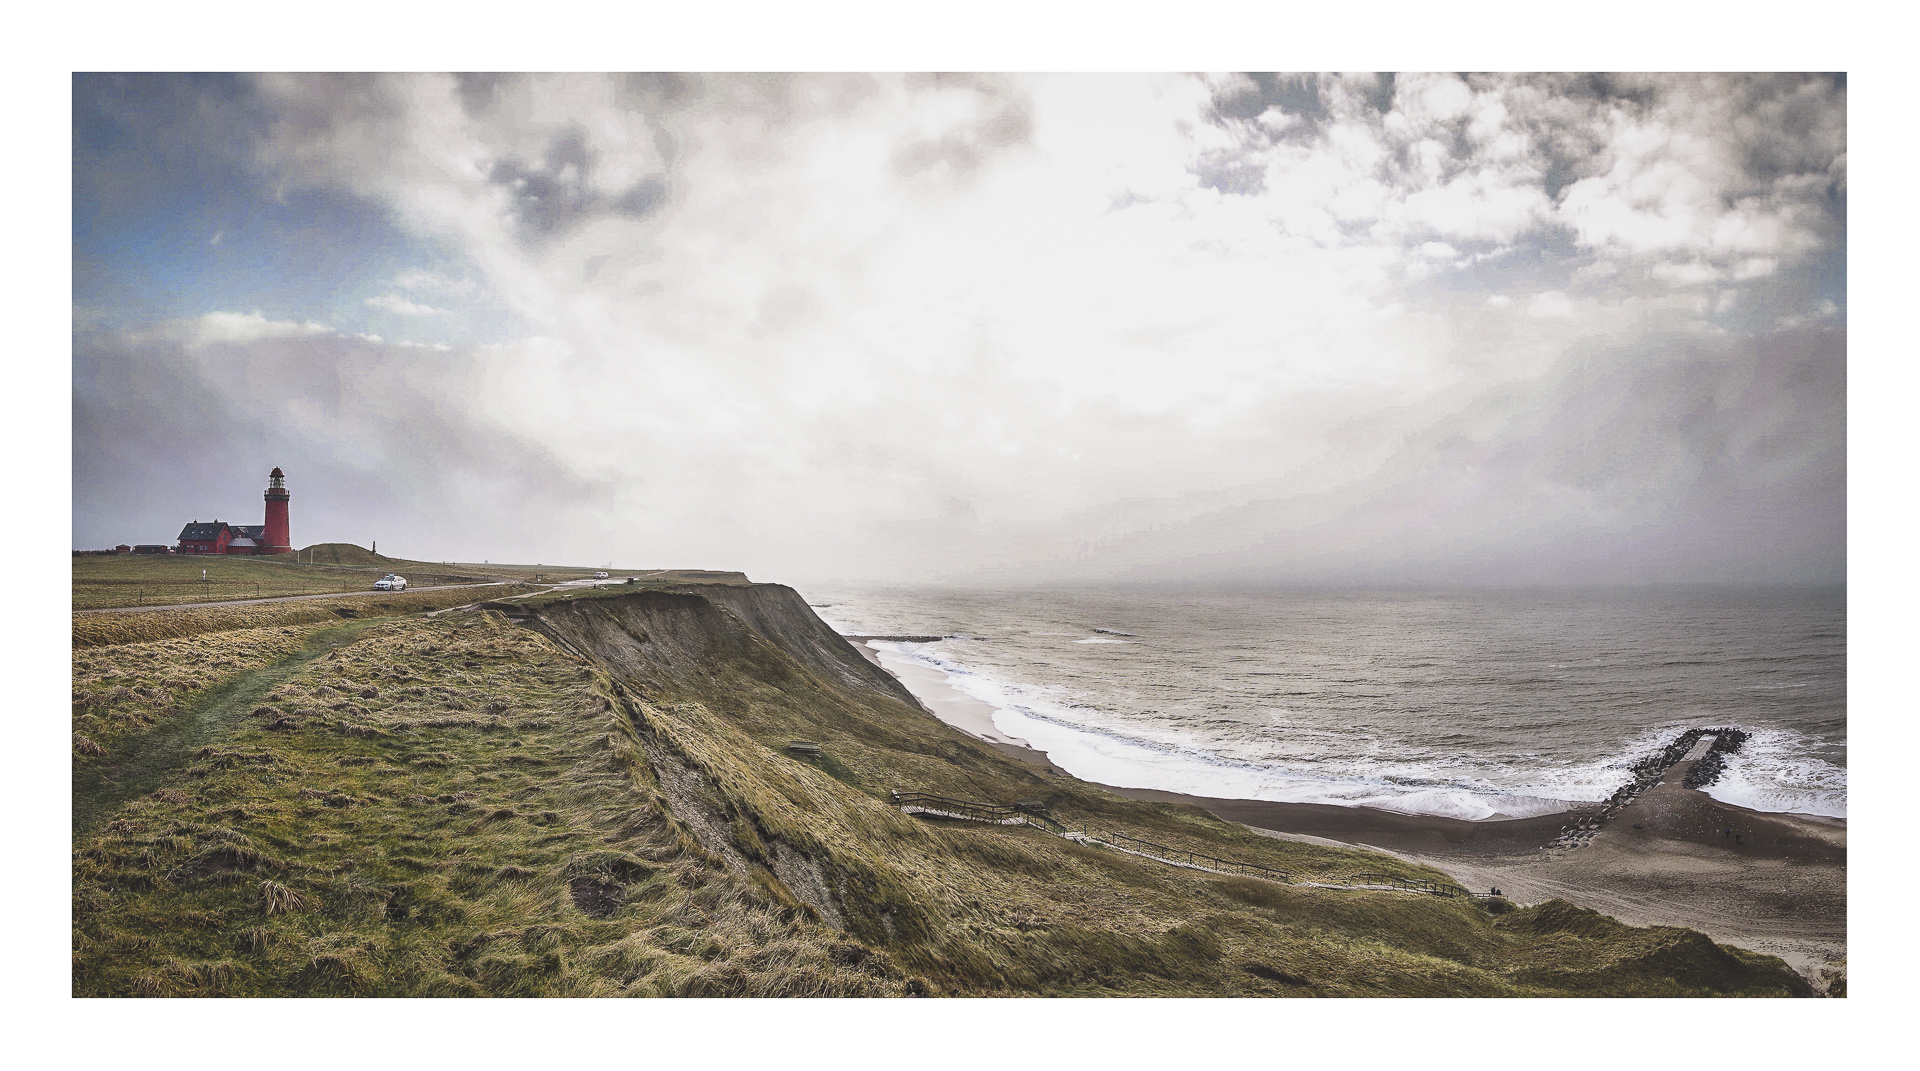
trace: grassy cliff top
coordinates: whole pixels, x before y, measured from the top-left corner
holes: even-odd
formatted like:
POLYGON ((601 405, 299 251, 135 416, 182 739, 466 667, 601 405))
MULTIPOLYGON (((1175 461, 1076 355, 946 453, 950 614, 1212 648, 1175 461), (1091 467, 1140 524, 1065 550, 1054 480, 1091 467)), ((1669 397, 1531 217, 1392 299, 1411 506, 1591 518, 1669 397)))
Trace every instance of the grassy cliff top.
MULTIPOLYGON (((296 595, 370 591, 374 582, 389 572, 401 573, 414 588, 500 579, 550 584, 585 578, 597 570, 588 567, 424 562, 378 555, 351 543, 322 543, 285 555, 76 555, 72 560, 72 607, 77 610, 173 605, 296 595)), ((639 576, 648 584, 748 584, 744 573, 684 569, 611 571, 614 577, 639 576)))
POLYGON ((615 599, 642 591, 656 591, 710 586, 744 588, 756 586, 744 573, 701 570, 653 570, 630 574, 612 574, 607 580, 588 586, 561 587, 497 600, 497 608, 530 609, 573 601, 615 599))
POLYGON ((468 583, 489 578, 482 574, 457 568, 379 558, 352 546, 332 553, 320 552, 321 564, 309 564, 292 555, 144 555, 76 556, 72 561, 72 601, 76 610, 224 601, 293 595, 370 591, 374 582, 387 572, 402 571, 415 586, 468 583), (366 560, 355 563, 355 550, 366 560))

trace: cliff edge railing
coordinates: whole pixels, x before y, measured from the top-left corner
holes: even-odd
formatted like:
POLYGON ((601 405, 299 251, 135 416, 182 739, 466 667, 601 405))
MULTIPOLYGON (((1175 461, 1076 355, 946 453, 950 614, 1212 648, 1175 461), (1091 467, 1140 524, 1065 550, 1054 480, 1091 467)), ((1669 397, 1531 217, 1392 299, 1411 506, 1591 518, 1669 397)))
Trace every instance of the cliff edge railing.
POLYGON ((893 802, 904 814, 958 819, 1001 825, 1026 825, 1056 835, 1069 836, 1065 826, 1052 818, 1038 801, 1024 801, 1011 805, 990 804, 925 793, 895 791, 891 793, 893 802))

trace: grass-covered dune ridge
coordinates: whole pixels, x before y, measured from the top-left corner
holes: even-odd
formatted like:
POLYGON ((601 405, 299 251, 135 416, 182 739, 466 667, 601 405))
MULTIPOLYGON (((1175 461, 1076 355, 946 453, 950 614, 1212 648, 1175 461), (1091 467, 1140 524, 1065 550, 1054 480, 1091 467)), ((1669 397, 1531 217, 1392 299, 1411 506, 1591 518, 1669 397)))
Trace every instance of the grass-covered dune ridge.
MULTIPOLYGON (((178 756, 140 773, 152 786, 75 835, 73 992, 90 995, 1786 995, 1808 990, 1785 965, 1672 928, 1635 929, 1558 902, 1496 914, 1470 902, 1402 893, 1323 890, 1185 870, 1021 828, 917 820, 888 804, 894 787, 993 801, 1043 799, 1067 823, 1115 829, 1316 879, 1377 870, 1442 881, 1445 875, 1375 853, 1272 840, 1185 805, 1136 803, 1001 755, 941 724, 816 618, 791 588, 734 584, 652 584, 503 608, 340 621, 323 630, 240 636, 181 705, 194 747, 155 748, 170 722, 128 728, 116 753, 178 756), (822 744, 818 757, 785 751, 799 737, 822 744)), ((105 681, 122 665, 168 674, 192 641, 157 652, 136 643, 91 647, 87 671, 105 681)))

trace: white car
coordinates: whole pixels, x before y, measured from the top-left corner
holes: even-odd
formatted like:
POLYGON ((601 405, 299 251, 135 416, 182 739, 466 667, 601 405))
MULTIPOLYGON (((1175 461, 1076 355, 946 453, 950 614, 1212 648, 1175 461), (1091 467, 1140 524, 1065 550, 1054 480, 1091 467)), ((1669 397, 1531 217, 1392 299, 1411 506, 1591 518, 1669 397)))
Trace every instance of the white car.
POLYGON ((388 574, 374 583, 374 590, 381 591, 404 591, 407 586, 406 578, 393 574, 388 574))
POLYGON ((607 579, 609 575, 606 571, 596 571, 592 578, 596 580, 607 579))

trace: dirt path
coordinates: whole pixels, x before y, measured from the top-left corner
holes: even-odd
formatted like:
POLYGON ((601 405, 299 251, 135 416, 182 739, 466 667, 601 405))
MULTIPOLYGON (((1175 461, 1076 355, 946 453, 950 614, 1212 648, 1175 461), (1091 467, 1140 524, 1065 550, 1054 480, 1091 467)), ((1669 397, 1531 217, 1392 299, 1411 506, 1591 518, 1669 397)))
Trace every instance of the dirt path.
MULTIPOLYGON (((283 596, 146 606, 88 609, 72 611, 80 615, 121 613, 134 613, 201 608, 214 608, 266 603, 395 594, 399 593, 377 592, 369 589, 343 592, 283 596)), ((516 582, 509 580, 497 580, 477 583, 407 587, 407 593, 467 588, 509 585, 516 582)))
POLYGON ((300 651, 268 666, 239 674, 200 696, 190 708, 173 718, 123 739, 108 755, 74 759, 72 775, 72 829, 76 841, 94 829, 123 804, 156 789, 186 764, 197 750, 226 739, 237 719, 303 666, 357 640, 363 631, 380 619, 366 619, 332 627, 312 635, 300 651))

